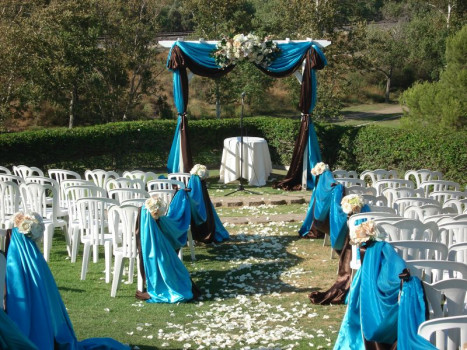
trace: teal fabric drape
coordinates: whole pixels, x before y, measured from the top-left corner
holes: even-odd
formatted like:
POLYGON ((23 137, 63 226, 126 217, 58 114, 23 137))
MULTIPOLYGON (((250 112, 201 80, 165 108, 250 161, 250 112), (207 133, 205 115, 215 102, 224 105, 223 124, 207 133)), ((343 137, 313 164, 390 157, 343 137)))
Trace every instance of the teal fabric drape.
POLYGON ((181 116, 178 116, 177 120, 177 124, 172 144, 169 154, 167 165, 167 170, 169 174, 179 172, 180 164, 180 147, 181 143, 180 136, 180 132, 181 116))
POLYGON ((12 234, 7 256, 6 291, 7 291, 6 302, 8 316, 16 325, 22 333, 26 337, 40 350, 61 349, 129 349, 129 347, 109 338, 93 338, 78 343, 74 330, 52 274, 42 254, 34 242, 14 228, 12 234))
POLYGON ((0 349, 11 350, 17 349, 26 350, 36 350, 37 348, 20 330, 12 320, 11 320, 1 307, 0 310, 0 349))
POLYGON ((399 276, 406 267, 405 263, 394 250, 391 245, 385 242, 370 242, 367 247, 362 266, 356 273, 351 286, 347 310, 344 316, 334 349, 365 349, 364 340, 388 344, 392 344, 397 340, 398 349, 435 349, 430 343, 417 335, 418 325, 425 320, 425 305, 423 299, 423 290, 417 277, 409 277, 408 281, 404 283, 399 303, 400 280, 399 276))
POLYGON ((307 213, 299 232, 300 236, 306 236, 316 222, 323 222, 328 219, 331 205, 332 194, 336 183, 331 171, 327 170, 319 176, 318 184, 316 188, 313 192, 310 201, 307 213))
MULTIPOLYGON (((192 284, 189 273, 183 263, 178 257, 176 250, 180 247, 180 242, 184 240, 179 238, 187 233, 182 233, 183 229, 167 230, 167 220, 162 217, 159 219, 161 226, 165 228, 163 231, 147 210, 144 205, 141 209, 140 227, 141 249, 141 253, 143 260, 147 291, 150 297, 146 302, 153 303, 174 303, 188 301, 193 298, 192 288, 192 284)), ((170 227, 176 227, 176 224, 170 227)))

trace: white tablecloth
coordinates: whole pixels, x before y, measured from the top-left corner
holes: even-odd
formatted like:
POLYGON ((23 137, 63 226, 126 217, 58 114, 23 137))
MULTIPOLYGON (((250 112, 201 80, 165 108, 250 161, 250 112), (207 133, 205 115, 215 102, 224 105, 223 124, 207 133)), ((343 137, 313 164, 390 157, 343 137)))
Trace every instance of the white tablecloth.
MULTIPOLYGON (((243 178, 248 180, 249 185, 254 186, 264 186, 272 170, 272 165, 269 151, 267 143, 263 138, 255 137, 243 137, 243 173, 243 178)), ((232 137, 224 140, 224 145, 220 170, 220 178, 224 183, 228 183, 240 178, 240 165, 241 161, 240 148, 240 137, 232 137)))

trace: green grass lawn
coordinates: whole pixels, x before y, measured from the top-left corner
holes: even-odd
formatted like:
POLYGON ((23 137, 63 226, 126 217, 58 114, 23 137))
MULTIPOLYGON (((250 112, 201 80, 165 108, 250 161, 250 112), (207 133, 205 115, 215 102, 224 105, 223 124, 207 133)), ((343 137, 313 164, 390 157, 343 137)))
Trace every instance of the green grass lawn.
POLYGON ((337 260, 330 260, 330 247, 323 247, 321 240, 302 240, 296 235, 300 224, 277 222, 268 224, 226 225, 232 239, 224 244, 200 245, 196 247, 196 262, 191 262, 188 248, 184 253, 184 261, 194 280, 203 292, 201 299, 193 302, 174 304, 149 304, 135 299, 136 281, 132 284, 122 283, 116 298, 110 298, 110 284, 105 284, 103 251, 97 264, 90 263, 87 279, 80 282, 81 251, 77 263, 71 264, 67 256, 63 236, 57 230, 49 263, 79 340, 91 337, 111 337, 142 349, 320 349, 330 349, 335 341, 345 309, 343 305, 327 306, 312 305, 306 296, 310 291, 327 289, 333 283, 336 276, 337 260))

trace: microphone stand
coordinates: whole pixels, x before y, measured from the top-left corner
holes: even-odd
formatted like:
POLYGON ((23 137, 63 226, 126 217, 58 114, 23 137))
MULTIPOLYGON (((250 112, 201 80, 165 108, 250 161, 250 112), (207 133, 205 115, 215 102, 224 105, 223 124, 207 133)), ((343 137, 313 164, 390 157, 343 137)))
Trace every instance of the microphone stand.
POLYGON ((248 190, 244 188, 243 181, 243 151, 244 147, 243 136, 244 130, 243 132, 243 127, 244 105, 244 98, 246 94, 245 92, 242 92, 241 97, 241 108, 240 129, 240 177, 239 184, 236 190, 225 195, 226 196, 228 196, 234 193, 242 191, 252 194, 259 194, 259 193, 248 190))

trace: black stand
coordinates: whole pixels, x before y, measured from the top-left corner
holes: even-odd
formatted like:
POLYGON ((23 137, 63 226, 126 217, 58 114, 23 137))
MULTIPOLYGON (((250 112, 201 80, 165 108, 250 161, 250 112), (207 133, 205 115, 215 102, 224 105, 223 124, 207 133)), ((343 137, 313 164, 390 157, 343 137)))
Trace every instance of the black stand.
POLYGON ((243 183, 243 144, 244 146, 243 137, 244 132, 243 127, 244 106, 244 102, 245 92, 242 92, 241 97, 241 102, 242 106, 241 108, 240 129, 240 178, 239 182, 240 182, 237 188, 237 189, 232 192, 225 195, 226 196, 228 196, 232 194, 237 192, 242 191, 252 194, 259 194, 259 193, 248 190, 245 189, 243 183))

